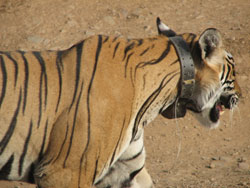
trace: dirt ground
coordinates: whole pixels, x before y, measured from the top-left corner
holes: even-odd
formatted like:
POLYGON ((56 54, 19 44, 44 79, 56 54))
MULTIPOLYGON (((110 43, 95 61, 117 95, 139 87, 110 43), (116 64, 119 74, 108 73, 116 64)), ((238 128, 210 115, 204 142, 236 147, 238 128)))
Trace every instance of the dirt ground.
MULTIPOLYGON (((64 49, 92 34, 122 35, 132 38, 149 36, 157 34, 155 22, 157 15, 173 29, 178 33, 189 32, 200 34, 205 28, 213 27, 221 30, 226 48, 234 55, 239 82, 243 93, 243 97, 240 102, 239 108, 232 113, 226 112, 223 116, 220 127, 214 130, 209 130, 200 126, 198 122, 188 114, 185 118, 176 120, 167 120, 160 116, 146 128, 147 167, 157 188, 245 188, 250 187, 250 115, 249 111, 250 103, 249 99, 250 95, 249 75, 250 69, 250 0, 244 0, 166 0, 127 0, 123 1, 109 0, 44 0, 40 1, 20 0, 0 0, 0 50, 31 50, 54 49, 64 49)), ((17 182, 5 182, 0 182, 0 188, 29 188, 36 187, 17 182)))

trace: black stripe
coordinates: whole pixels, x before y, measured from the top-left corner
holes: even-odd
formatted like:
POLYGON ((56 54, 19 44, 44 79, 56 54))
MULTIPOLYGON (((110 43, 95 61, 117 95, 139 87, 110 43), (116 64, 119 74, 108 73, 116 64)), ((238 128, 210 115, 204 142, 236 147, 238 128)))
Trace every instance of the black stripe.
POLYGON ((70 111, 74 103, 77 93, 79 81, 80 75, 81 64, 82 50, 84 42, 84 41, 80 43, 76 46, 76 51, 77 55, 76 56, 76 73, 75 84, 75 88, 73 97, 69 110, 70 111))
MULTIPOLYGON (((100 54, 102 46, 102 36, 100 35, 98 35, 98 43, 96 53, 95 59, 95 63, 91 79, 88 87, 87 100, 87 104, 88 120, 88 134, 87 143, 85 148, 82 154, 80 162, 79 173, 80 174, 81 174, 81 167, 83 160, 83 158, 86 152, 89 145, 90 139, 90 129, 91 123, 90 106, 90 93, 93 82, 95 75, 98 63, 98 61, 100 54)), ((79 175, 78 184, 79 187, 80 185, 80 180, 81 182, 80 175, 79 175)))
POLYGON ((226 84, 231 84, 236 81, 234 80, 227 80, 223 83, 226 84))
POLYGON ((112 41, 113 44, 119 37, 120 36, 116 36, 112 41))
POLYGON ((39 128, 42 114, 42 91, 43 81, 43 77, 45 80, 45 99, 44 103, 46 108, 47 100, 47 75, 46 70, 45 63, 42 57, 41 56, 40 52, 33 52, 34 57, 35 56, 39 63, 41 67, 40 81, 39 98, 39 113, 37 126, 38 126, 39 128))
POLYGON ((144 164, 140 169, 136 170, 130 174, 130 181, 132 181, 135 176, 144 168, 144 164))
POLYGON ((143 90, 145 89, 146 79, 145 81, 147 74, 146 72, 143 76, 143 90))
POLYGON ((171 66, 177 63, 178 61, 179 63, 179 59, 178 59, 174 61, 169 65, 171 66))
POLYGON ((62 61, 62 51, 58 51, 60 52, 57 52, 56 64, 58 73, 59 85, 59 90, 58 99, 55 112, 59 111, 58 110, 59 104, 61 99, 62 87, 62 68, 63 70, 62 61))
POLYGON ((87 99, 87 103, 88 119, 88 141, 90 137, 90 128, 91 124, 90 107, 90 93, 92 86, 96 71, 98 63, 98 61, 100 54, 102 46, 102 37, 100 34, 98 37, 98 44, 96 52, 95 63, 91 79, 88 87, 87 99))
POLYGON ((36 164, 32 163, 29 168, 28 182, 34 184, 35 182, 34 173, 35 169, 35 165, 36 164))
POLYGON ((11 56, 9 52, 5 52, 4 54, 13 62, 15 69, 15 87, 16 87, 18 75, 18 65, 16 60, 11 56))
POLYGON ((114 150, 114 152, 113 152, 109 166, 111 166, 114 160, 115 155, 120 142, 124 127, 125 127, 125 120, 126 122, 125 118, 124 118, 121 131, 120 132, 119 138, 114 150))
POLYGON ((32 120, 31 120, 28 134, 26 139, 25 142, 23 149, 23 151, 19 161, 19 169, 18 173, 20 177, 21 176, 23 167, 24 159, 26 155, 28 148, 28 146, 30 139, 32 131, 32 129, 33 125, 32 120))
POLYGON ((126 61, 125 66, 125 77, 126 79, 127 71, 127 67, 130 57, 135 53, 133 52, 129 54, 126 61))
POLYGON ((106 37, 103 42, 104 43, 108 41, 109 37, 110 36, 106 36, 106 37))
POLYGON ((133 88, 134 88, 134 84, 135 80, 133 80, 133 69, 134 68, 130 67, 130 77, 133 88))
POLYGON ((64 161, 63 167, 66 167, 66 162, 70 153, 73 140, 75 129, 76 122, 78 111, 78 109, 81 97, 82 97, 83 86, 83 82, 82 82, 79 96, 78 97, 75 109, 74 118, 73 123, 72 130, 71 134, 70 139, 68 150, 64 161))
POLYGON ((54 164, 56 162, 61 154, 65 143, 67 138, 69 125, 67 123, 67 125, 66 129, 67 127, 64 139, 60 148, 59 152, 57 156, 53 162, 54 164))
POLYGON ((48 161, 43 160, 41 161, 43 162, 39 163, 39 169, 43 168, 48 165, 52 163, 53 159, 53 157, 50 159, 45 159, 48 161))
POLYGON ((0 56, 0 60, 2 75, 2 90, 0 100, 0 109, 2 104, 2 103, 4 99, 6 93, 7 79, 7 73, 4 60, 3 59, 2 55, 0 56))
POLYGON ((135 159, 141 155, 144 149, 144 145, 139 152, 133 156, 129 158, 125 159, 122 159, 121 162, 125 162, 130 161, 135 159))
POLYGON ((137 46, 141 46, 143 44, 144 40, 142 39, 137 39, 138 44, 137 45, 137 46))
POLYGON ((118 42, 115 47, 114 50, 113 55, 113 59, 115 57, 116 53, 117 50, 120 44, 120 42, 118 42))
POLYGON ((151 48, 149 47, 145 49, 140 55, 141 56, 142 56, 151 48))
POLYGON ((137 68, 135 69, 144 67, 148 65, 153 65, 158 63, 162 61, 168 54, 170 50, 170 42, 167 42, 167 46, 166 48, 162 53, 159 58, 155 60, 156 59, 151 60, 147 62, 143 62, 139 63, 136 67, 137 68))
POLYGON ((8 160, 6 164, 1 168, 0 173, 0 180, 7 180, 10 173, 12 164, 14 160, 14 154, 12 154, 10 158, 8 160))
POLYGON ((27 60, 25 56, 24 57, 24 52, 20 52, 22 56, 23 62, 24 60, 24 65, 25 69, 24 70, 25 74, 24 85, 24 93, 23 108, 23 114, 24 114, 26 106, 27 101, 27 97, 28 91, 27 93, 28 88, 29 74, 29 68, 27 60))
MULTIPOLYGON (((226 73, 225 80, 224 82, 227 80, 228 80, 229 75, 231 71, 231 68, 229 64, 227 64, 227 68, 228 68, 226 73)), ((223 83, 223 84, 224 84, 224 83, 223 83)))
POLYGON ((231 62, 227 57, 226 60, 231 66, 232 64, 233 69, 235 66, 234 62, 231 62))
POLYGON ((127 46, 126 47, 124 51, 124 55, 123 60, 124 61, 127 55, 128 51, 132 50, 134 48, 135 44, 133 41, 132 43, 127 46))
POLYGON ((131 142, 132 142, 137 132, 137 129, 139 124, 141 120, 141 119, 149 107, 154 101, 157 97, 162 89, 163 88, 177 75, 181 73, 179 72, 173 71, 169 73, 162 79, 162 81, 159 87, 151 94, 143 104, 140 109, 136 116, 135 121, 135 122, 132 133, 132 137, 131 142), (163 82, 170 76, 171 76, 165 83, 163 82))
POLYGON ((138 68, 142 68, 148 65, 152 65, 156 64, 160 62, 169 54, 170 48, 170 42, 167 42, 167 46, 166 48, 162 53, 158 59, 154 59, 147 62, 141 62, 137 64, 135 69, 135 73, 134 77, 136 77, 136 73, 138 68))
POLYGON ((43 140, 39 154, 38 159, 38 161, 41 161, 43 156, 45 144, 47 135, 48 121, 48 119, 47 119, 44 131, 43 140))
MULTIPOLYGON (((159 115, 160 114, 162 113, 164 108, 166 107, 166 103, 169 102, 169 96, 170 98, 169 94, 166 99, 165 97, 165 101, 164 99, 162 107, 159 111, 159 115)), ((170 89, 168 89, 166 93, 166 94, 169 93, 170 89)), ((172 104, 171 102, 170 106, 172 104)))
POLYGON ((41 52, 33 52, 33 53, 37 59, 41 66, 41 76, 40 80, 41 78, 40 85, 40 92, 41 94, 42 82, 42 77, 44 77, 45 81, 45 100, 44 104, 46 108, 47 102, 47 95, 48 89, 47 78, 46 67, 45 62, 40 53, 41 52))
POLYGON ((224 77, 225 71, 225 65, 223 63, 222 75, 220 79, 222 81, 224 77))
POLYGON ((193 34, 192 38, 193 37, 190 43, 189 44, 190 52, 191 50, 194 45, 195 39, 196 39, 196 35, 193 34))
POLYGON ((21 104, 22 96, 22 91, 20 88, 19 97, 19 98, 16 110, 15 111, 10 124, 8 129, 1 141, 0 144, 0 154, 1 156, 4 151, 14 131, 17 123, 17 116, 18 116, 21 104))
POLYGON ((93 186, 97 173, 97 171, 98 165, 99 157, 98 155, 95 165, 95 169, 93 178, 92 183, 93 186))

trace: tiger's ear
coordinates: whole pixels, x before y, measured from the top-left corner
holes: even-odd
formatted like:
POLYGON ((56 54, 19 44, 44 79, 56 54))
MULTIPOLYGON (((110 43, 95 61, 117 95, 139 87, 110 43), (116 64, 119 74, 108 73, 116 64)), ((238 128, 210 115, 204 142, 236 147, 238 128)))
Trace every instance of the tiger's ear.
POLYGON ((156 24, 157 24, 158 34, 161 35, 166 35, 164 36, 171 37, 176 36, 176 33, 172 30, 166 25, 161 21, 159 17, 157 17, 156 24))
POLYGON ((201 35, 198 42, 201 50, 201 57, 203 60, 207 58, 211 57, 211 55, 216 55, 215 52, 218 52, 222 45, 222 41, 221 36, 218 30, 214 29, 215 28, 211 28, 206 30, 201 34, 201 35))

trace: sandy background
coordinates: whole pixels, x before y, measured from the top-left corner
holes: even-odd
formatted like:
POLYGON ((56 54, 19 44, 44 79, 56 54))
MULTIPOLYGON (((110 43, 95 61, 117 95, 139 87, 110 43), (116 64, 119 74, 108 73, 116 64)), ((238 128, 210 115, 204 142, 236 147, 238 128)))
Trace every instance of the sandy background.
MULTIPOLYGON (((198 122, 188 115, 183 119, 176 120, 169 120, 159 117, 150 125, 146 129, 147 167, 154 180, 155 186, 161 188, 245 188, 250 187, 250 95, 250 61, 250 0, 219 0, 215 1, 209 0, 157 0, 153 1, 145 0, 128 0, 124 1, 108 0, 41 0, 0 0, 0 50, 19 50, 64 49, 92 34, 119 35, 135 38, 156 35, 155 19, 158 16, 173 29, 179 33, 185 32, 200 33, 206 28, 214 27, 220 30, 223 36, 225 47, 234 55, 238 77, 243 94, 239 107, 231 116, 229 112, 224 114, 220 127, 215 130, 208 130, 200 126, 198 122)), ((0 182, 0 188, 34 188, 35 186, 17 182, 0 182)))

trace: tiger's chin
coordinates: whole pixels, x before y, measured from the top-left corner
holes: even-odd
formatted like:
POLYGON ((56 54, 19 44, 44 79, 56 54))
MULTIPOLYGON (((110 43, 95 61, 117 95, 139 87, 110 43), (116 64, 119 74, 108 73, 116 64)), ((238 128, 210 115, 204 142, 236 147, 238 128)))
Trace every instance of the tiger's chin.
POLYGON ((197 112, 190 110, 193 116, 204 126, 210 129, 214 129, 218 127, 220 123, 220 118, 221 116, 224 112, 223 107, 220 102, 216 102, 212 108, 208 108, 201 111, 202 112, 197 112))

